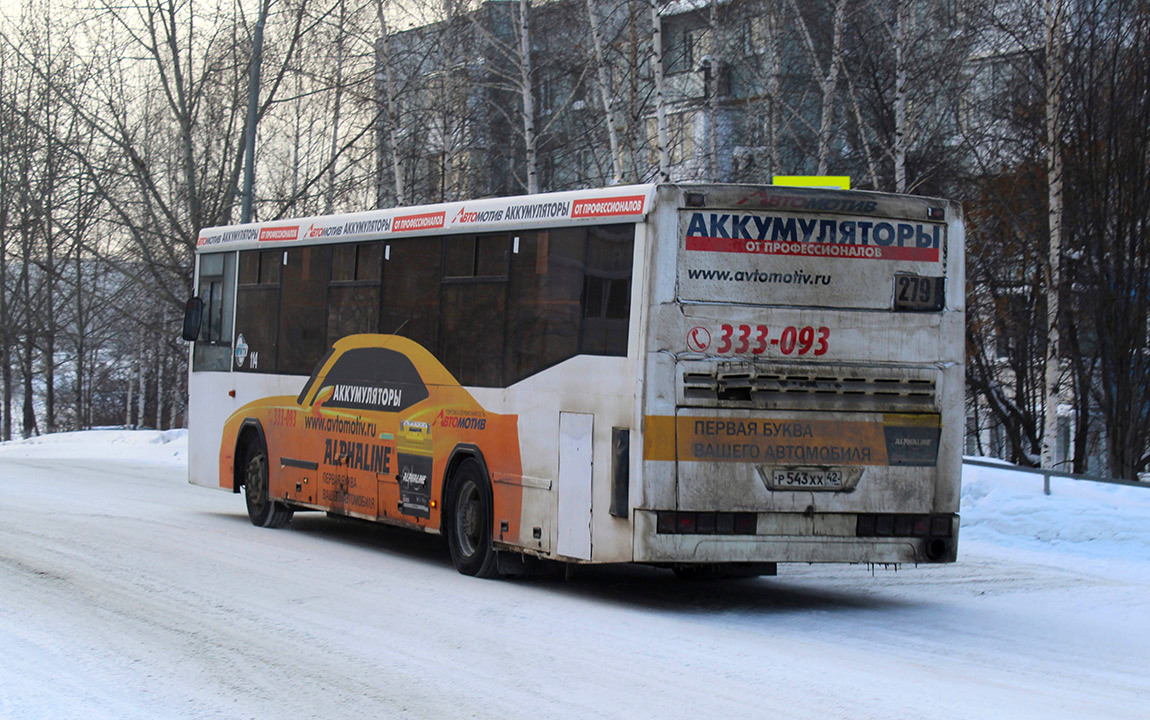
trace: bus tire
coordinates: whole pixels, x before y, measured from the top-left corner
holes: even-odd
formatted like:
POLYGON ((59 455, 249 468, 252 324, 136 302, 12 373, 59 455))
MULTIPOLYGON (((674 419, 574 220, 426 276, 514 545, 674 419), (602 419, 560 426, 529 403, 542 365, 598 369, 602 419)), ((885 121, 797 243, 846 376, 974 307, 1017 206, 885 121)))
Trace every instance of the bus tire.
POLYGON ((293 510, 272 499, 270 495, 268 479, 267 452, 259 440, 247 444, 244 456, 244 485, 246 502, 249 518, 254 526, 269 528, 280 528, 287 524, 293 516, 293 510))
POLYGON ((459 465, 451 476, 448 495, 447 540, 454 566, 461 574, 482 578, 492 578, 498 575, 497 555, 492 545, 492 522, 493 512, 490 486, 480 463, 472 458, 468 458, 459 465))

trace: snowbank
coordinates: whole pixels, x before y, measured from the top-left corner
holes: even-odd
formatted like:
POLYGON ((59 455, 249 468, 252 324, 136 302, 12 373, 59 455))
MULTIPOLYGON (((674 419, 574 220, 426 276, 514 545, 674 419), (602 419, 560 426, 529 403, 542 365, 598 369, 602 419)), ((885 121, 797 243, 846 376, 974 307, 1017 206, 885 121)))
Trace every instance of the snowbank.
POLYGON ((94 459, 111 457, 136 461, 182 467, 186 467, 187 455, 187 429, 177 429, 164 431, 148 430, 127 430, 120 428, 110 428, 75 432, 55 433, 19 440, 0 442, 0 456, 13 458, 24 457, 31 458, 94 459))
POLYGON ((1143 559, 1150 558, 1150 487, 1144 488, 1052 477, 1050 496, 1044 495, 1042 476, 1015 471, 1007 464, 1002 469, 968 466, 964 467, 961 502, 962 524, 962 540, 982 540, 999 544, 1031 545, 1031 549, 1049 548, 1066 552, 1116 558, 1143 559))

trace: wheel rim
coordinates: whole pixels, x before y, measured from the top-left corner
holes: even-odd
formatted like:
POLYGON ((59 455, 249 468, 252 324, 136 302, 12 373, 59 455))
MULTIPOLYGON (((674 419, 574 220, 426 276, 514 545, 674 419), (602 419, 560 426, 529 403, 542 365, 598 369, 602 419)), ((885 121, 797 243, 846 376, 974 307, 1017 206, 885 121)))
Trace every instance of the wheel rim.
POLYGON ((460 550, 466 558, 474 555, 481 542, 482 529, 481 508, 481 501, 478 489, 474 482, 469 480, 463 484, 458 497, 455 528, 460 550))
POLYGON ((257 512, 263 509, 267 501, 267 493, 264 455, 255 456, 248 462, 245 489, 247 501, 257 512))

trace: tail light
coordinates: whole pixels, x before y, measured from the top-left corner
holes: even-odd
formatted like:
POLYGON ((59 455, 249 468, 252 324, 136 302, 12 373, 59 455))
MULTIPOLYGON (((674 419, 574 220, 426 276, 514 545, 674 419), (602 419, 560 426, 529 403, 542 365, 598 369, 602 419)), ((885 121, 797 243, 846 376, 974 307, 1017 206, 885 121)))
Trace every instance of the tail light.
POLYGON ((952 536, 952 527, 957 515, 864 514, 857 515, 856 536, 861 537, 919 537, 948 538, 952 536))
POLYGON ((745 535, 755 535, 757 530, 757 514, 752 512, 663 511, 657 511, 657 534, 745 535))

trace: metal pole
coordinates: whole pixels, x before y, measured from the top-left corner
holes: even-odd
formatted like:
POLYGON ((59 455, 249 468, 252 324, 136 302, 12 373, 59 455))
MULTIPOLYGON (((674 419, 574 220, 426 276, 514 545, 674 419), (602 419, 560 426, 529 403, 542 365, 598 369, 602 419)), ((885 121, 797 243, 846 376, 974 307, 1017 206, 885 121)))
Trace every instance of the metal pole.
POLYGON ((251 223, 252 209, 252 200, 255 170, 254 165, 254 150, 256 134, 260 76, 262 60, 263 31, 271 0, 264 0, 254 31, 252 57, 249 84, 249 100, 245 136, 245 167, 242 194, 241 223, 251 223))

